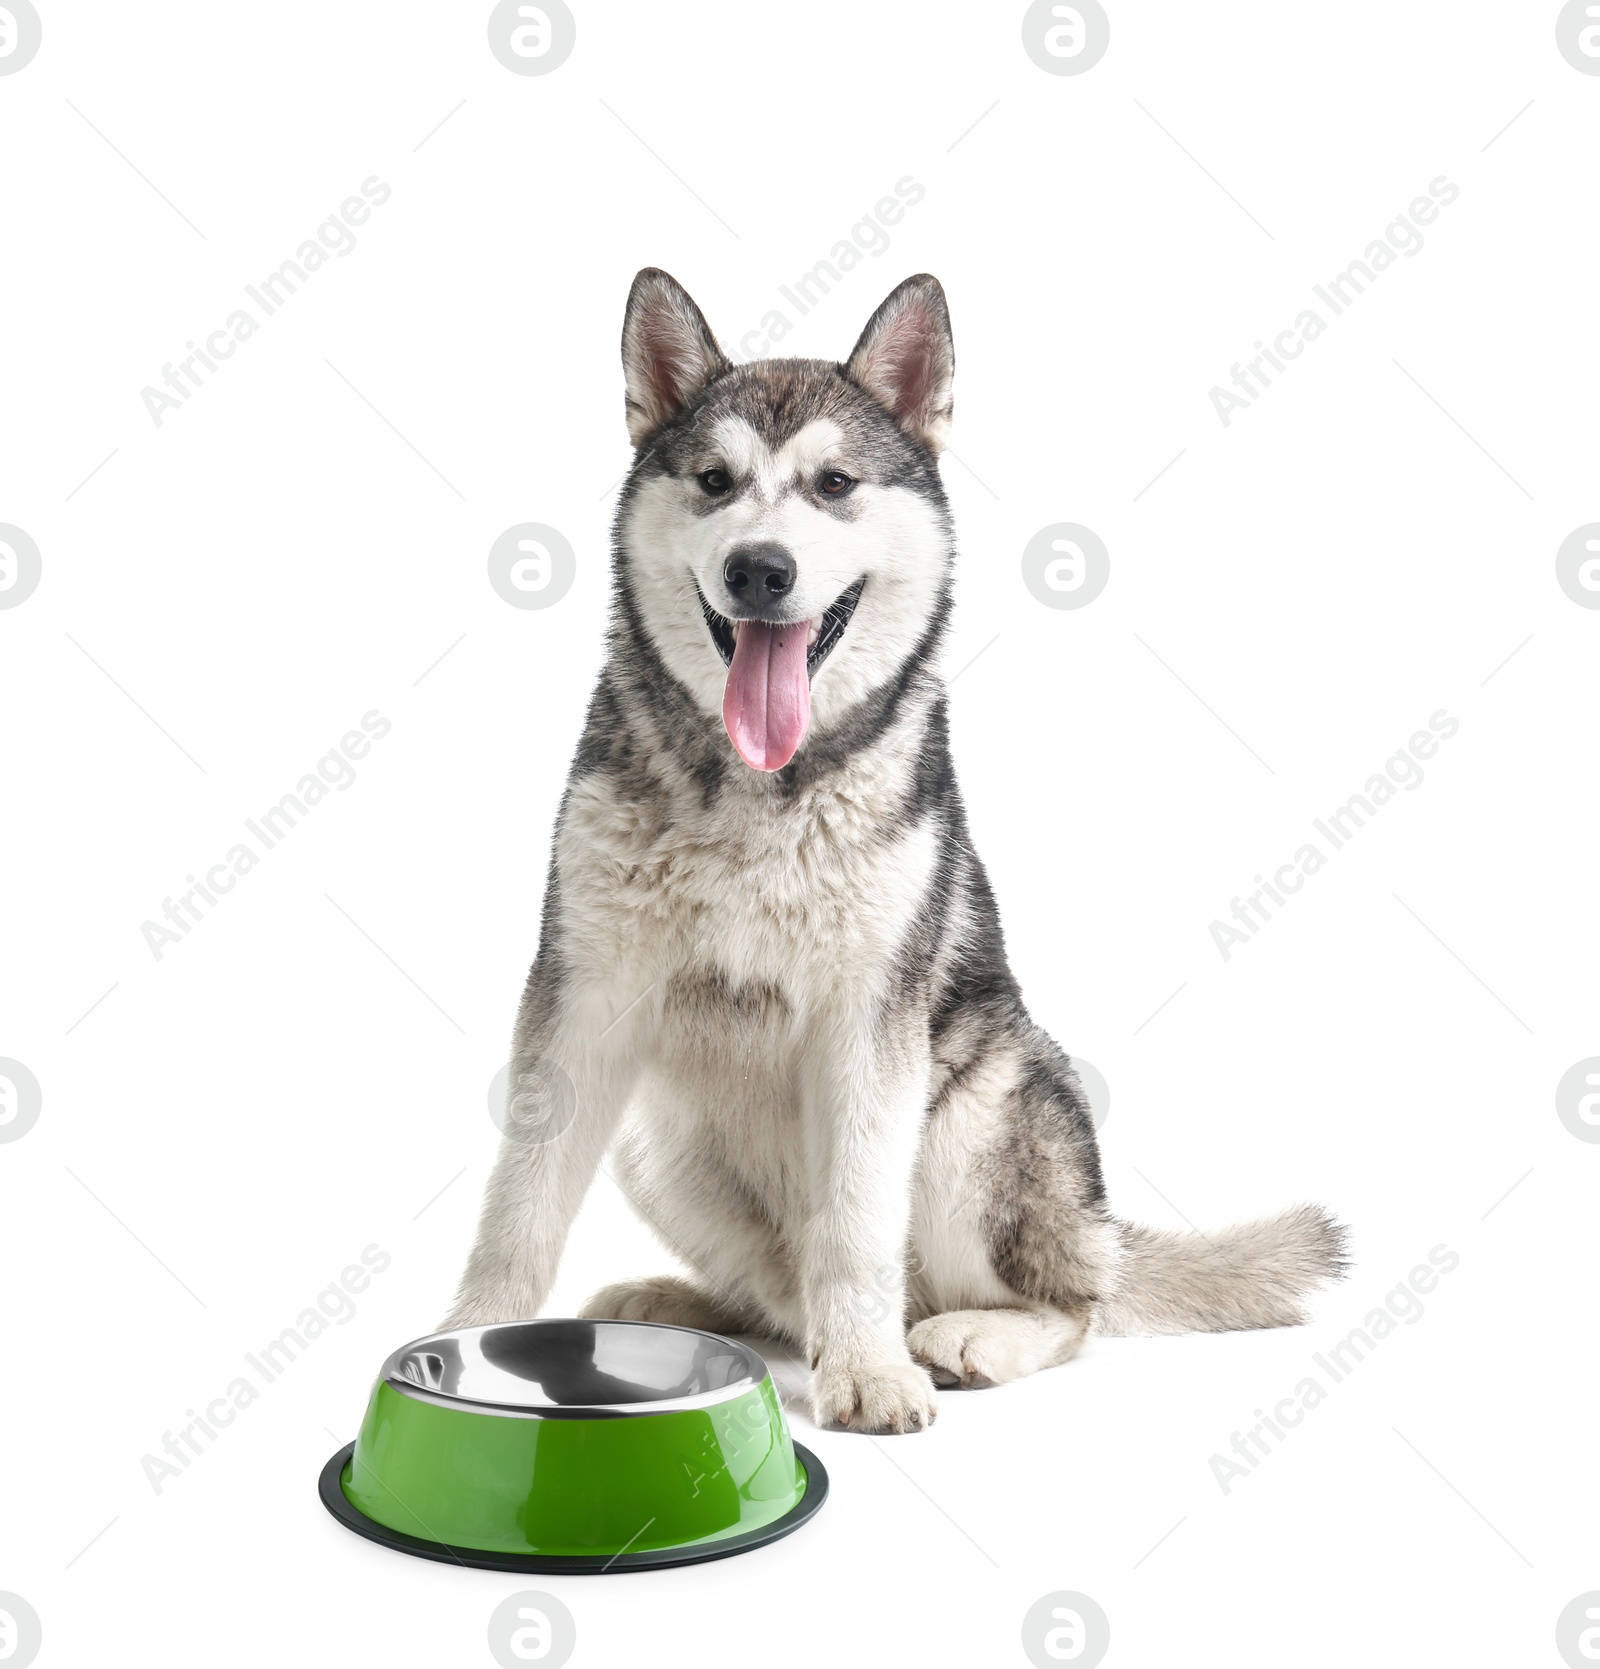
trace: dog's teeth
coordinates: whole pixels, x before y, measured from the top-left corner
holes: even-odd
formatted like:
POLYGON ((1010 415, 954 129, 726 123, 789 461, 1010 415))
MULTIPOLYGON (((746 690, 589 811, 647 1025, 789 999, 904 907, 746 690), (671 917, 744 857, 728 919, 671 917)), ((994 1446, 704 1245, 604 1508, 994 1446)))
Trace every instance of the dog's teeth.
POLYGON ((737 643, 739 638, 742 625, 742 621, 735 621, 731 623, 731 630, 733 639, 737 643))
POLYGON ((816 643, 820 634, 820 627, 819 622, 814 621, 810 624, 807 642, 808 647, 816 643))

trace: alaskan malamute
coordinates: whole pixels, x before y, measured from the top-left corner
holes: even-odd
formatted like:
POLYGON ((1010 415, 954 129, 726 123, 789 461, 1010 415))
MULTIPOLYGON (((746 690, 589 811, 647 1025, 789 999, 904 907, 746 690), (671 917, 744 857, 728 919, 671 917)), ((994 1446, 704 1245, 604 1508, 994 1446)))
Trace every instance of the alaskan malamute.
POLYGON ((691 297, 664 271, 645 269, 632 284, 622 336, 627 426, 637 453, 616 513, 609 647, 555 829, 540 943, 516 1020, 506 1130, 449 1327, 535 1316, 546 1300, 570 1225, 612 1141, 611 1174, 693 1277, 657 1276, 605 1287, 583 1314, 785 1336, 810 1355, 815 1419, 873 1432, 914 1432, 935 1419, 935 1387, 993 1385, 1069 1359, 1092 1327, 1110 1334, 1269 1327, 1302 1321, 1302 1295, 1342 1270, 1343 1230, 1310 1205, 1215 1234, 1162 1232, 1122 1222, 1109 1211, 1088 1104, 1068 1057, 1029 1016, 1007 963, 993 893, 969 837, 950 754, 939 656, 951 602, 953 528, 936 461, 951 425, 953 348, 943 288, 927 274, 906 279, 876 310, 846 363, 792 359, 730 364, 691 297))

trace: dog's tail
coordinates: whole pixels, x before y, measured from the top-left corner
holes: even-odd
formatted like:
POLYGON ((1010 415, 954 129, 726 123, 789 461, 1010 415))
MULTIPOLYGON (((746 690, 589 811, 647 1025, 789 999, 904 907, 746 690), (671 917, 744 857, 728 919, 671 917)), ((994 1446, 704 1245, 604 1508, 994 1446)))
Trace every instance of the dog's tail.
POLYGON ((1159 1334, 1264 1328, 1299 1324, 1307 1319, 1302 1299, 1319 1285, 1341 1278, 1348 1268, 1346 1229, 1319 1206, 1303 1205, 1213 1234, 1161 1230, 1119 1223, 1121 1249, 1116 1280, 1097 1308, 1096 1331, 1109 1335, 1159 1334))

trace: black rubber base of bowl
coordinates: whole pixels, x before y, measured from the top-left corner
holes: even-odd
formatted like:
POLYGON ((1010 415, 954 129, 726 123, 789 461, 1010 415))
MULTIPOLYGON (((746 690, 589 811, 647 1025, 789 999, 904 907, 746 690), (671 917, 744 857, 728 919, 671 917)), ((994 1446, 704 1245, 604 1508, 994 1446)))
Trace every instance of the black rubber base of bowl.
POLYGON ((529 1555, 453 1546, 404 1534, 369 1519, 349 1502, 341 1486, 342 1474, 354 1451, 353 1442, 340 1449, 325 1465, 319 1477, 319 1495, 325 1507, 344 1527, 387 1548, 416 1556, 470 1568, 541 1574, 591 1574, 668 1568, 725 1558, 784 1538, 809 1520, 825 1501, 830 1483, 825 1469, 813 1453, 797 1443, 792 1446, 807 1475, 807 1490, 799 1503, 786 1514, 766 1526, 709 1543, 607 1555, 529 1555))

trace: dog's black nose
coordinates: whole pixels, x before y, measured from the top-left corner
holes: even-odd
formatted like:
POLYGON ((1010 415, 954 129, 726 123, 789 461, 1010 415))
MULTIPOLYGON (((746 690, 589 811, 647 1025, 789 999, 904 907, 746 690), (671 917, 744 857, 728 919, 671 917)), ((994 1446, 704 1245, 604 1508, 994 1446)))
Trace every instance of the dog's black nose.
POLYGON ((797 570, 793 556, 781 545, 771 541, 738 546, 729 554, 724 573, 726 586, 734 598, 759 606, 763 600, 782 597, 794 587, 797 570))

